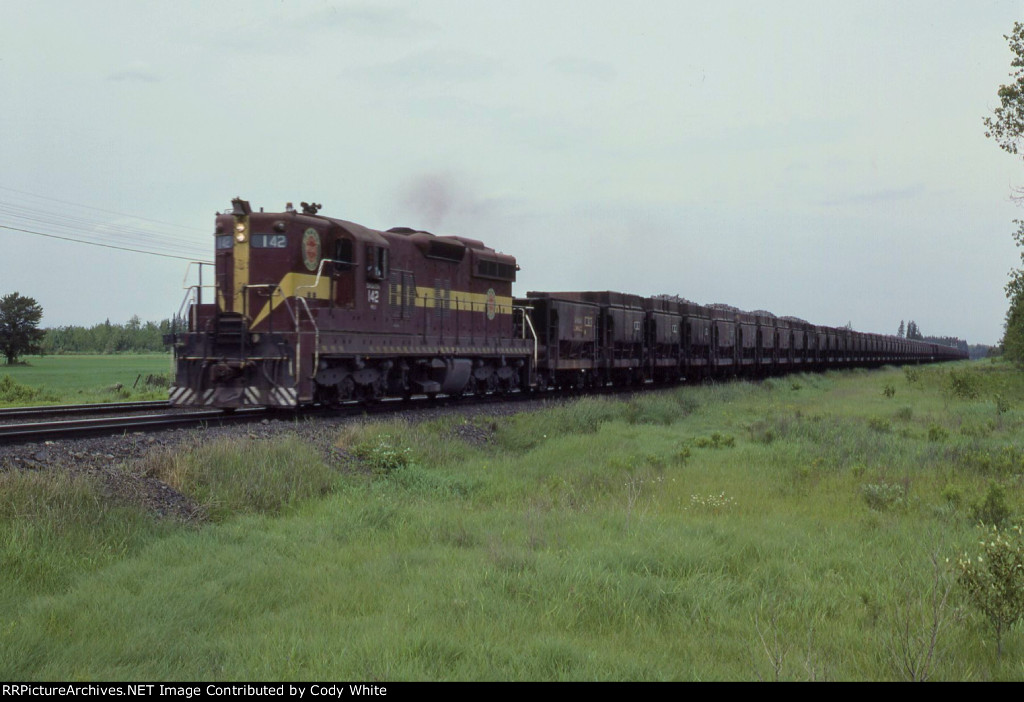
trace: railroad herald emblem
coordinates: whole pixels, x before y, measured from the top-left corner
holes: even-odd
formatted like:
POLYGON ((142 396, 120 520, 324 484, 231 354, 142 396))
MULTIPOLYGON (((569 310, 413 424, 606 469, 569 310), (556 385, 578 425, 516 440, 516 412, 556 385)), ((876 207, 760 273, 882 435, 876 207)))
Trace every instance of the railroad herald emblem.
POLYGON ((321 244, 318 232, 314 228, 309 228, 304 233, 302 241, 302 247, 304 263, 306 267, 309 271, 316 271, 319 263, 321 252, 321 244))
POLYGON ((489 288, 486 294, 486 312, 488 320, 492 320, 495 318, 497 311, 497 301, 495 292, 493 288, 489 288))

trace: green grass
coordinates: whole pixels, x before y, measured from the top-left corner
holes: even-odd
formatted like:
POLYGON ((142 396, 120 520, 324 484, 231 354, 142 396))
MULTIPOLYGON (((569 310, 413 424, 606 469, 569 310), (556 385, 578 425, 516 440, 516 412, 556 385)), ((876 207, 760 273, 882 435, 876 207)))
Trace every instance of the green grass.
POLYGON ((115 509, 75 481, 7 501, 38 506, 0 511, 0 553, 23 564, 16 582, 0 582, 0 678, 152 679, 599 680, 903 679, 901 647, 929 635, 934 610, 944 623, 928 671, 934 679, 1024 679, 1024 632, 1010 631, 1000 658, 985 622, 955 588, 945 606, 932 610, 930 596, 954 582, 957 556, 977 550, 976 513, 997 484, 1014 521, 1024 509, 1024 377, 1004 365, 958 364, 979 392, 962 398, 948 368, 922 368, 912 380, 896 369, 811 375, 674 390, 622 400, 591 398, 505 419, 451 417, 412 426, 393 420, 350 426, 334 436, 335 451, 297 441, 224 441, 154 457, 145 468, 207 504, 212 520, 201 527, 170 526, 125 507, 115 509), (490 442, 470 445, 458 437, 489 432, 490 442), (8 535, 43 530, 26 541, 8 535))
POLYGON ((162 376, 165 380, 169 377, 171 360, 169 354, 127 354, 123 355, 70 355, 25 357, 23 365, 0 365, 0 407, 49 404, 69 404, 167 399, 167 385, 146 384, 147 376, 162 376))

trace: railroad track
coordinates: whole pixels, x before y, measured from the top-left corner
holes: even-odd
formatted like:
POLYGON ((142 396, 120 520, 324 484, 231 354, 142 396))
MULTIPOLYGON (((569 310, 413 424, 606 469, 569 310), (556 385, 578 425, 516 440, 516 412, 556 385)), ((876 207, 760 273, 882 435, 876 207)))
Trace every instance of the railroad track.
MULTIPOLYGON (((310 406, 295 410, 257 407, 240 409, 230 412, 218 409, 183 411, 168 413, 76 419, 51 419, 47 421, 0 424, 0 446, 48 440, 72 439, 156 431, 177 428, 209 425, 240 424, 269 419, 281 419, 292 420, 320 416, 339 417, 384 414, 421 407, 438 407, 456 403, 467 404, 530 399, 529 395, 515 393, 507 396, 490 396, 472 399, 439 398, 431 399, 421 396, 408 400, 391 399, 367 405, 356 402, 347 403, 339 407, 310 406)), ((0 414, 0 418, 62 417, 67 412, 90 412, 89 406, 67 406, 74 409, 57 408, 27 408, 25 414, 19 415, 14 411, 0 414)), ((145 409, 140 403, 127 403, 122 412, 134 412, 145 409)), ((168 402, 151 403, 156 408, 169 408, 168 402)), ((104 409, 108 412, 117 412, 115 405, 109 405, 104 409)))
POLYGON ((152 414, 35 422, 24 422, 0 425, 0 445, 23 443, 34 441, 81 438, 85 437, 161 430, 186 426, 197 426, 212 424, 241 423, 259 420, 274 414, 272 410, 254 408, 228 413, 218 410, 208 410, 161 414, 152 414))
POLYGON ((170 408, 168 401, 134 401, 132 402, 84 404, 72 405, 51 405, 27 407, 0 408, 0 421, 36 418, 54 417, 95 414, 139 412, 170 408))
MULTIPOLYGON (((406 410, 477 404, 481 405, 543 399, 555 400, 583 396, 583 393, 571 391, 548 391, 541 394, 517 392, 460 398, 443 396, 436 398, 416 396, 410 400, 389 399, 366 405, 354 402, 334 407, 314 406, 293 410, 257 407, 240 409, 230 412, 216 409, 124 416, 124 414, 156 409, 168 409, 171 405, 163 401, 0 409, 0 420, 13 419, 47 418, 48 421, 0 424, 0 446, 48 440, 71 439, 157 431, 176 428, 223 424, 239 424, 270 419, 292 420, 319 416, 336 417, 386 414, 406 410), (121 412, 120 416, 71 419, 60 418, 77 414, 106 413, 121 412)), ((608 387, 589 391, 584 394, 631 394, 641 387, 608 387)))

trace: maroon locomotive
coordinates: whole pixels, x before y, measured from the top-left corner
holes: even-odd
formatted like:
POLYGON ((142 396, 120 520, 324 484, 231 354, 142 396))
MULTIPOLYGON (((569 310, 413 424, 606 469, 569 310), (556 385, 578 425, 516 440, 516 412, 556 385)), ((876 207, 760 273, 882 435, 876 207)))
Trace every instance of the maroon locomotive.
POLYGON ((512 298, 517 262, 474 239, 401 228, 379 231, 318 214, 319 205, 302 203, 302 211, 253 212, 248 202, 235 198, 231 210, 215 217, 214 302, 202 302, 203 285, 191 287, 180 315, 184 326, 169 339, 175 350, 176 377, 169 396, 173 404, 231 409, 248 406, 290 407, 397 396, 480 393, 517 389, 580 388, 733 376, 758 377, 782 372, 965 359, 965 350, 930 343, 813 325, 794 317, 778 317, 763 311, 748 313, 726 305, 698 305, 673 296, 644 297, 616 292, 531 292, 523 299, 512 298))
POLYGON ((233 408, 248 406, 288 406, 415 394, 483 392, 520 387, 529 382, 528 365, 535 350, 535 341, 524 334, 523 309, 513 309, 512 286, 518 268, 513 257, 497 252, 477 240, 399 228, 382 232, 317 214, 320 206, 303 204, 302 213, 289 208, 279 213, 253 212, 247 201, 235 198, 232 210, 215 217, 215 302, 201 303, 201 286, 191 289, 184 331, 173 336, 177 377, 169 395, 173 404, 233 408))

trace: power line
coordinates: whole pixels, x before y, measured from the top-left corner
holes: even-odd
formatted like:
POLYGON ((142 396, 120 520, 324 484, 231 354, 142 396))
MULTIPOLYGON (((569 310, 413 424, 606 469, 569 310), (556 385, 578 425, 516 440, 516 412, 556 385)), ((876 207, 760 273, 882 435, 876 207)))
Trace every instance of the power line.
POLYGON ((135 215, 102 209, 62 200, 55 198, 35 194, 10 188, 4 186, 0 186, 0 190, 3 190, 41 199, 91 210, 140 220, 194 231, 205 231, 198 228, 146 218, 135 215))
POLYGON ((179 236, 153 231, 142 230, 120 224, 86 220, 62 214, 27 210, 0 202, 0 215, 5 215, 13 220, 8 222, 8 226, 17 225, 36 232, 35 226, 48 229, 50 232, 59 231, 66 235, 79 235, 86 240, 105 240, 115 244, 139 245, 147 248, 196 255, 203 255, 194 252, 209 250, 198 242, 184 240, 179 236))
MULTIPOLYGON (((0 225, 0 228, 15 231, 78 243, 86 244, 125 251, 189 261, 195 261, 193 258, 131 248, 71 238, 24 229, 4 225, 0 225)), ((208 261, 201 261, 204 263, 213 263, 208 261)))

